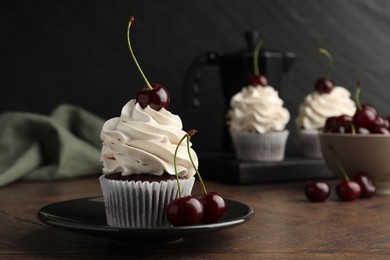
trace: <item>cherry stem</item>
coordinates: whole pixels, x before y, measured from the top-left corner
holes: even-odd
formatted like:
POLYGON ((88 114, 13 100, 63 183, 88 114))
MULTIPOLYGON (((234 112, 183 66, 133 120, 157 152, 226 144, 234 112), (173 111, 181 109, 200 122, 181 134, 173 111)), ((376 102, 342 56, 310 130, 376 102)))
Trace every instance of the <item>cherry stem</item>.
POLYGON ((261 38, 257 43, 253 54, 253 60, 254 72, 255 76, 261 75, 260 74, 259 69, 258 58, 260 49, 262 45, 263 41, 261 38))
POLYGON ((361 80, 359 79, 357 83, 357 88, 355 92, 355 103, 358 109, 361 110, 362 110, 362 107, 360 101, 361 84, 361 80))
POLYGON ((352 122, 351 125, 351 131, 354 136, 356 133, 356 129, 354 124, 352 122))
POLYGON ((129 49, 133 59, 138 69, 146 84, 148 88, 148 89, 152 90, 153 89, 151 85, 147 79, 140 66, 134 54, 131 46, 130 35, 130 30, 131 26, 134 21, 134 18, 135 17, 131 16, 128 24, 127 35, 127 40, 129 49))
POLYGON ((191 130, 188 132, 187 139, 187 149, 190 160, 192 165, 196 172, 198 178, 201 184, 203 191, 205 195, 207 194, 207 190, 206 189, 203 181, 198 169, 195 165, 190 152, 190 140, 191 136, 197 133, 197 131, 195 130, 191 130))
POLYGON ((181 187, 177 170, 177 156, 178 150, 180 146, 181 143, 187 138, 188 134, 185 134, 181 139, 177 145, 174 154, 174 167, 175 175, 178 187, 179 193, 179 198, 183 197, 182 196, 182 192, 181 187))
POLYGON ((325 77, 326 79, 330 79, 332 73, 333 67, 333 60, 332 56, 329 51, 323 48, 318 48, 318 52, 319 52, 325 56, 328 60, 328 71, 325 77))
POLYGON ((339 169, 342 173, 344 178, 345 178, 345 180, 349 181, 349 178, 347 173, 342 165, 334 148, 332 145, 329 145, 329 149, 330 149, 332 153, 336 163, 339 169))

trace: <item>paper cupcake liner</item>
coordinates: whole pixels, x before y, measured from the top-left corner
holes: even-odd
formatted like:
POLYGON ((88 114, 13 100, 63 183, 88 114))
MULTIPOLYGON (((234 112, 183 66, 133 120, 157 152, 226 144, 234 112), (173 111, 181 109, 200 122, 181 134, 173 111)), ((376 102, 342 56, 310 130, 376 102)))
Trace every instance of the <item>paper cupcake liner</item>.
POLYGON ((302 129, 298 131, 300 132, 299 133, 302 145, 302 152, 305 157, 312 158, 322 158, 322 155, 320 143, 318 135, 319 134, 319 130, 313 129, 314 130, 302 129))
POLYGON ((289 134, 289 130, 283 130, 285 131, 261 134, 255 133, 231 133, 232 138, 236 153, 237 158, 243 160, 266 161, 281 161, 284 159, 286 142, 289 134))
MULTIPOLYGON (((152 227, 165 227, 169 225, 166 215, 166 208, 171 201, 179 196, 178 188, 176 180, 171 180, 158 182, 126 181, 111 180, 107 179, 102 175, 99 179, 103 193, 107 222, 108 226, 121 227, 145 228, 152 227)), ((183 196, 190 195, 194 184, 195 178, 191 177, 192 178, 180 180, 183 196)))

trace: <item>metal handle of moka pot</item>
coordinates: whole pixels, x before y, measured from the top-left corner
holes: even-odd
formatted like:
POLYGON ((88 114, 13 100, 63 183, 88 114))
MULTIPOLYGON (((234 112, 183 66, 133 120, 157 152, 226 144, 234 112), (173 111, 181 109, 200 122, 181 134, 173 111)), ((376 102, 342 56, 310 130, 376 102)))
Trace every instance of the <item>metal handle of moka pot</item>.
POLYGON ((200 87, 203 76, 202 72, 203 68, 210 65, 214 65, 218 64, 219 57, 221 57, 220 53, 216 51, 208 51, 197 56, 191 63, 189 67, 186 72, 184 80, 184 100, 186 105, 192 107, 200 107, 201 105, 200 97, 201 93, 201 87, 200 87))

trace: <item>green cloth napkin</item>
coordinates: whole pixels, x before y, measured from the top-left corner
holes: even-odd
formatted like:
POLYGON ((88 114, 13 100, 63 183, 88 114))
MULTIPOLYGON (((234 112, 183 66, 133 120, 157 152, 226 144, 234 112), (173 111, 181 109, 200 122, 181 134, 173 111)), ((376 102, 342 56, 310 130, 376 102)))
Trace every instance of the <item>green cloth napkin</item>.
POLYGON ((101 147, 100 133, 104 120, 79 107, 65 104, 58 107, 48 116, 37 114, 21 112, 7 112, 0 115, 0 187, 10 183, 19 179, 38 180, 49 180, 71 178, 92 175, 99 175, 101 171, 100 155, 101 147))

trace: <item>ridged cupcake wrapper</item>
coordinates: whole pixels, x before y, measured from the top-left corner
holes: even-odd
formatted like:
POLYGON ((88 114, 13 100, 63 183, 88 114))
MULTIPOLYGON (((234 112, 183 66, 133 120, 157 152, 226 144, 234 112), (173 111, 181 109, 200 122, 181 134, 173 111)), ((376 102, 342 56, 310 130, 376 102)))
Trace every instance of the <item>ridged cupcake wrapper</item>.
POLYGON ((280 161, 284 160, 286 143, 289 133, 288 129, 280 132, 267 133, 263 134, 251 133, 231 133, 236 153, 237 158, 242 160, 265 161, 280 161))
MULTIPOLYGON (((166 213, 166 208, 171 201, 179 196, 178 188, 176 180, 171 180, 158 182, 124 181, 112 180, 106 179, 103 174, 99 179, 103 193, 107 222, 108 226, 121 227, 145 228, 152 227, 165 227, 170 225, 167 220, 166 213)), ((191 177, 192 178, 180 180, 183 196, 190 195, 194 184, 195 178, 191 177)))
POLYGON ((322 158, 322 155, 320 143, 318 133, 320 132, 317 130, 300 130, 299 133, 302 145, 302 151, 304 156, 310 158, 322 158))

